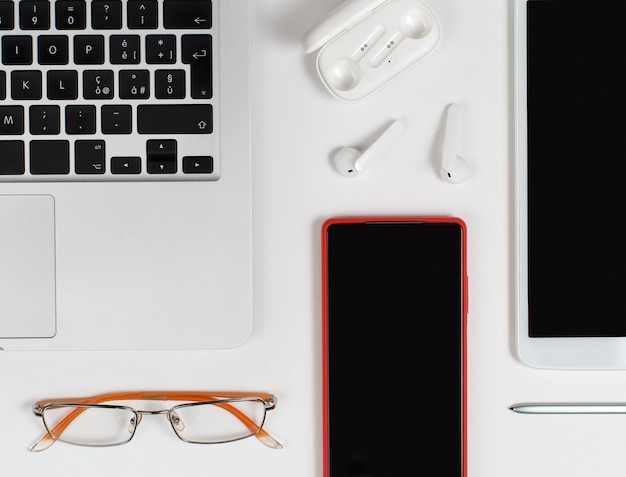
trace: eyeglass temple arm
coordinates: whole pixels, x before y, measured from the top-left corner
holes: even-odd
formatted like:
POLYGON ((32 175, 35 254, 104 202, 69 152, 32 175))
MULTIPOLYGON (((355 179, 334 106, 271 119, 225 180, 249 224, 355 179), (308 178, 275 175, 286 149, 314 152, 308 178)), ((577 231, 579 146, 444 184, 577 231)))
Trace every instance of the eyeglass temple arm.
MULTIPOLYGON (((105 394, 85 399, 81 398, 61 399, 41 401, 35 405, 41 407, 50 402, 61 402, 69 404, 99 404, 110 401, 123 400, 170 400, 201 401, 209 399, 254 397, 260 397, 265 403, 268 410, 274 409, 276 397, 267 393, 254 394, 241 392, 215 393, 185 392, 138 392, 136 393, 127 393, 105 394)), ((236 417, 265 445, 272 448, 280 449, 284 446, 280 441, 263 428, 257 431, 258 425, 246 414, 228 403, 220 403, 219 406, 228 411, 236 417)), ((75 408, 66 415, 52 430, 44 435, 28 448, 31 452, 35 452, 47 449, 56 441, 52 434, 60 436, 64 431, 86 408, 75 408)))

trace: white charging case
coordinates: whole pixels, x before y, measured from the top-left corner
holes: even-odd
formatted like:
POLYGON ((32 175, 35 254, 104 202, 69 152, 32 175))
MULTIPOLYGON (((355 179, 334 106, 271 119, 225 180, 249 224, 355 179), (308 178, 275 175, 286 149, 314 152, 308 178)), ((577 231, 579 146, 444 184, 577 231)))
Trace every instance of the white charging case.
POLYGON ((435 14, 423 0, 346 0, 331 12, 315 27, 306 34, 304 41, 304 50, 308 54, 320 49, 317 58, 317 71, 326 88, 337 98, 346 102, 353 102, 362 100, 399 75, 435 49, 441 38, 441 28, 435 14))

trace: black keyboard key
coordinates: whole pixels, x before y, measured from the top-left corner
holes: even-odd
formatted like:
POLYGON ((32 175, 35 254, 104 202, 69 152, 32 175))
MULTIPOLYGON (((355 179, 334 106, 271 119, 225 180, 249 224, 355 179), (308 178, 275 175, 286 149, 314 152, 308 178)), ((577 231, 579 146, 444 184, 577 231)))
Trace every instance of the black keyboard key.
POLYGON ((71 105, 65 106, 65 127, 67 134, 94 134, 96 130, 96 108, 92 105, 81 106, 71 105))
POLYGON ((42 65, 63 65, 68 64, 68 40, 67 36, 61 35, 43 35, 38 37, 38 63, 42 65))
POLYGON ((29 109, 29 113, 30 133, 33 135, 55 135, 60 134, 60 107, 57 105, 32 105, 29 109))
POLYGON ((127 25, 129 29, 156 29, 158 25, 158 4, 156 0, 128 0, 127 5, 127 25))
POLYGON ((212 26, 211 0, 165 0, 163 6, 164 10, 163 17, 164 27, 167 29, 210 29, 212 26))
POLYGON ((11 72, 11 98, 17 100, 38 100, 42 98, 42 78, 41 71, 23 70, 20 70, 11 72))
POLYGON ((76 174, 105 174, 105 142, 102 140, 77 140, 75 143, 75 170, 76 174))
POLYGON ((2 100, 6 99, 6 75, 5 71, 1 70, 0 71, 0 100, 2 100))
POLYGON ((183 159, 183 173, 213 173, 213 156, 184 156, 183 159))
POLYGON ((29 65, 33 63, 32 41, 32 37, 21 35, 7 35, 2 37, 2 62, 6 65, 29 65))
POLYGON ((147 99, 150 95, 150 74, 148 70, 121 70, 119 73, 119 97, 123 99, 147 99))
POLYGON ((86 5, 85 1, 56 0, 55 5, 55 18, 56 28, 60 30, 81 30, 86 28, 86 5))
POLYGON ((141 174, 141 157, 111 157, 111 174, 141 174))
POLYGON ((146 62, 149 64, 174 64, 176 61, 176 39, 175 35, 146 35, 146 62))
POLYGON ((20 140, 16 140, 4 141, 0 140, 0 175, 23 175, 25 171, 24 146, 24 142, 20 140))
POLYGON ((190 69, 191 79, 191 97, 194 99, 211 99, 213 95, 212 86, 212 66, 210 62, 204 62, 196 65, 192 65, 190 69))
POLYGON ((209 35, 182 35, 182 63, 190 65, 191 83, 191 97, 195 99, 210 99, 212 96, 212 37, 209 35))
POLYGON ((112 35, 110 38, 110 62, 113 64, 140 64, 140 39, 139 35, 112 35))
POLYGON ((14 27, 14 1, 0 1, 0 30, 12 30, 14 27))
POLYGON ((147 140, 147 172, 150 174, 171 174, 177 172, 177 142, 174 140, 147 140))
POLYGON ((66 100, 77 99, 78 95, 78 75, 76 70, 55 70, 47 72, 47 98, 53 100, 66 100))
POLYGON ((34 140, 30 142, 30 172, 35 175, 46 174, 69 174, 70 169, 69 150, 69 141, 65 140, 34 140))
POLYGON ((159 99, 185 99, 185 70, 157 70, 155 73, 155 97, 159 99))
POLYGON ((194 65, 207 62, 211 63, 212 45, 212 39, 211 35, 197 34, 188 34, 182 36, 182 63, 187 64, 194 65))
POLYGON ((79 64, 103 64, 105 60, 104 47, 104 37, 100 35, 78 35, 74 37, 74 63, 79 64))
POLYGON ((24 133, 24 110, 22 106, 0 106, 0 135, 20 135, 24 133))
POLYGON ((19 3, 19 13, 20 17, 19 21, 21 30, 46 30, 50 28, 50 1, 42 1, 20 0, 19 3))
POLYGON ((91 4, 92 20, 92 29, 122 29, 122 2, 119 0, 114 0, 112 1, 92 1, 91 4))
POLYGON ((112 70, 85 70, 83 73, 83 97, 86 99, 112 99, 114 95, 114 74, 112 70))
POLYGON ((165 105, 139 105, 137 109, 137 126, 139 134, 208 134, 212 133, 212 106, 209 104, 167 104, 165 105))
POLYGON ((104 105, 101 109, 101 124, 103 134, 130 134, 132 131, 132 109, 130 105, 104 105))

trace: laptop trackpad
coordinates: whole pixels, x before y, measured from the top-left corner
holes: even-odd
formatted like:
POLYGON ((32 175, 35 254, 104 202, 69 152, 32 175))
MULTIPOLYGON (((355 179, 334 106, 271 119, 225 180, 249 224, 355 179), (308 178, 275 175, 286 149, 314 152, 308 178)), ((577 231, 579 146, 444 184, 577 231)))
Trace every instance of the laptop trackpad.
POLYGON ((55 239, 54 198, 49 195, 0 195, 0 338, 24 338, 53 337, 56 331, 55 271, 55 239))

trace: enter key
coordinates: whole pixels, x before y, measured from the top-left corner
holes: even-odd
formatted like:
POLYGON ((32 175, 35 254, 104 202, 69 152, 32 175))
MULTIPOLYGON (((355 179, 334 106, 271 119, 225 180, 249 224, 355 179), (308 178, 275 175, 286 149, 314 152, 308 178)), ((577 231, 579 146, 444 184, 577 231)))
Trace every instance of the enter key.
POLYGON ((212 39, 211 35, 205 34, 190 35, 182 35, 182 63, 190 65, 191 87, 191 97, 195 99, 211 99, 213 94, 212 87, 212 39))

